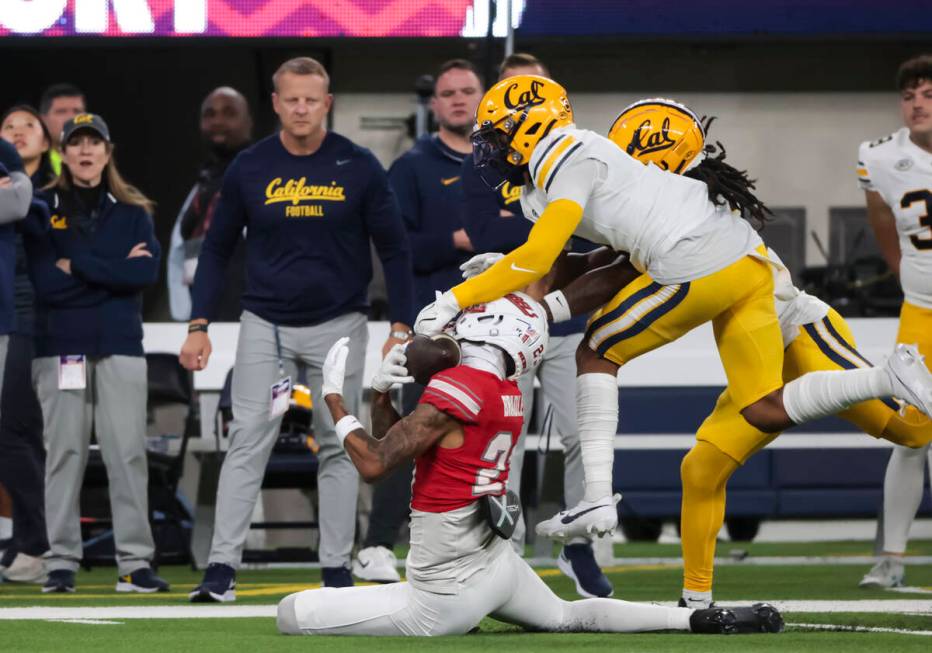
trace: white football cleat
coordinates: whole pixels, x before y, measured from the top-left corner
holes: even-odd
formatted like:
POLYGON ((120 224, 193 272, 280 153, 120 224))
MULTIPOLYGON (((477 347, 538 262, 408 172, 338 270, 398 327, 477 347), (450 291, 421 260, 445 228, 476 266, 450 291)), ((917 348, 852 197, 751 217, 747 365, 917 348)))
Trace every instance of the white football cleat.
POLYGON ((902 587, 904 583, 905 573, 902 561, 892 557, 884 557, 863 577, 858 586, 862 588, 887 588, 902 587))
POLYGON ((397 569, 397 558, 391 550, 382 546, 372 546, 360 550, 352 564, 352 573, 359 579, 371 582, 384 583, 399 582, 401 579, 397 569))
POLYGON ((7 581, 25 583, 37 583, 41 584, 45 582, 47 577, 41 557, 32 556, 22 553, 18 553, 9 567, 0 572, 0 576, 7 581))
POLYGON ((916 345, 897 344, 894 352, 886 361, 884 366, 893 384, 895 396, 907 402, 928 416, 932 418, 932 374, 925 365, 924 358, 920 353, 916 345))
POLYGON ((561 541, 565 541, 575 537, 600 537, 613 532, 617 525, 618 519, 616 505, 621 499, 621 494, 615 494, 593 502, 584 500, 572 508, 560 512, 552 518, 538 523, 535 530, 538 535, 561 541))

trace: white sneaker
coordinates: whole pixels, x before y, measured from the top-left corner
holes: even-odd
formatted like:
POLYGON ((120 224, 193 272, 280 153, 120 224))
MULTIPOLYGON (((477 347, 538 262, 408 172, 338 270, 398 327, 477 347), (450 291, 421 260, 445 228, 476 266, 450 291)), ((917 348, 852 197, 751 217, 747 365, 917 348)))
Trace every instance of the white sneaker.
POLYGON ((862 588, 885 588, 902 587, 904 583, 905 572, 903 562, 893 557, 884 557, 863 577, 858 586, 862 588))
POLYGON ((397 568, 397 559, 393 552, 385 547, 377 546, 361 548, 352 564, 352 572, 359 579, 372 582, 385 583, 400 582, 400 577, 397 568))
POLYGON ((553 517, 537 524, 536 529, 537 535, 563 541, 576 537, 600 537, 613 532, 617 525, 618 519, 616 505, 621 499, 620 493, 612 496, 607 496, 595 502, 582 501, 572 508, 560 512, 553 517))
POLYGON ((925 365, 924 358, 920 353, 916 345, 897 344, 894 352, 886 361, 884 366, 893 383, 895 396, 909 403, 928 416, 932 417, 932 374, 925 365))
POLYGON ((5 580, 11 582, 34 583, 43 584, 47 577, 41 557, 30 556, 19 552, 11 564, 2 573, 5 580))

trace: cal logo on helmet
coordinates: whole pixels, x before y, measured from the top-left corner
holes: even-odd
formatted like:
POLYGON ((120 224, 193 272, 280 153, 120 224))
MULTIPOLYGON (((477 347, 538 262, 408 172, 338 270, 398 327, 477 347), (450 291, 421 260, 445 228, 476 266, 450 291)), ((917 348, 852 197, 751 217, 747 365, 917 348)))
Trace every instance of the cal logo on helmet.
POLYGON ((660 98, 639 100, 625 108, 613 123, 608 135, 613 142, 642 163, 652 163, 665 170, 681 173, 691 164, 702 151, 705 144, 705 134, 699 118, 687 107, 672 100, 660 98))
POLYGON ((477 130, 473 135, 474 154, 477 167, 519 166, 527 165, 535 146, 555 128, 567 126, 573 124, 573 113, 565 89, 554 80, 534 75, 519 75, 501 80, 486 92, 477 111, 477 130))

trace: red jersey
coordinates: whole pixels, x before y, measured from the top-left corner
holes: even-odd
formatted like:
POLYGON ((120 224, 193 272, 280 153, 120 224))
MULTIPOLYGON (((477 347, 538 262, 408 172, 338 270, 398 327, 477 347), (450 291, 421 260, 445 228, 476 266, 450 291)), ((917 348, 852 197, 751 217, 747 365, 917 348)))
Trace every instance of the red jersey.
POLYGON ((435 445, 416 460, 411 506, 416 510, 427 512, 444 512, 467 506, 482 495, 504 495, 511 450, 519 438, 523 421, 522 396, 515 381, 502 380, 492 373, 461 365, 441 372, 432 377, 419 402, 430 404, 463 424, 464 442, 459 448, 445 448, 435 445))

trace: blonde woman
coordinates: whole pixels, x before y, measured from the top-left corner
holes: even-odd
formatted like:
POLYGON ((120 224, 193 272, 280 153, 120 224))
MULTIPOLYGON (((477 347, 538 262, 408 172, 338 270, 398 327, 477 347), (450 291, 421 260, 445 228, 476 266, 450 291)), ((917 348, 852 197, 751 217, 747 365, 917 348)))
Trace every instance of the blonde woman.
POLYGON ((166 592, 169 586, 149 568, 155 548, 148 520, 147 469, 145 446, 147 379, 142 340, 141 291, 157 280, 160 250, 153 233, 152 202, 122 179, 115 164, 109 130, 101 116, 81 113, 64 124, 62 136, 63 171, 45 196, 51 212, 49 228, 40 236, 30 235, 26 242, 30 270, 36 289, 36 358, 33 364, 33 380, 42 408, 46 449, 46 513, 50 551, 47 561, 48 579, 42 592, 73 592, 82 550, 79 517, 79 496, 93 426, 108 474, 118 573, 117 592, 166 592))

